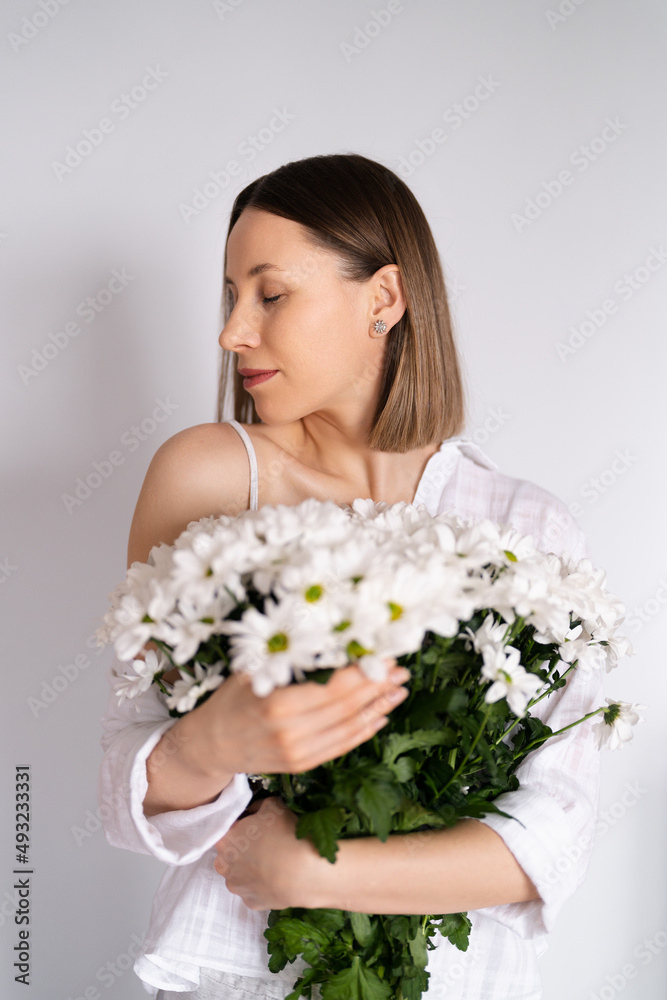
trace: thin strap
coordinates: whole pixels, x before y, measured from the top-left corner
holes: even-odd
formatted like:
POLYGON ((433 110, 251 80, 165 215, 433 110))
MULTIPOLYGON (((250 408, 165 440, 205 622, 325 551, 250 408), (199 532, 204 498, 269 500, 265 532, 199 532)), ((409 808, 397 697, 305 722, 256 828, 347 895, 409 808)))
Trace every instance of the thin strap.
POLYGON ((226 421, 236 429, 244 442, 248 455, 250 467, 250 510, 258 510, 258 472, 256 454, 251 440, 244 427, 235 419, 226 421))

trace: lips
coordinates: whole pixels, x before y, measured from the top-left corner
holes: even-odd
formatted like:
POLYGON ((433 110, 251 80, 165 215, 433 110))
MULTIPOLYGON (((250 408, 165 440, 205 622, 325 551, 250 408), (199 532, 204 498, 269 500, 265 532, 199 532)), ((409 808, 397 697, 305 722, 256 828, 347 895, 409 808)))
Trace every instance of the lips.
POLYGON ((277 370, 271 369, 259 369, 243 368, 239 368, 238 371, 242 376, 247 377, 251 377, 259 374, 263 374, 276 371, 277 370))

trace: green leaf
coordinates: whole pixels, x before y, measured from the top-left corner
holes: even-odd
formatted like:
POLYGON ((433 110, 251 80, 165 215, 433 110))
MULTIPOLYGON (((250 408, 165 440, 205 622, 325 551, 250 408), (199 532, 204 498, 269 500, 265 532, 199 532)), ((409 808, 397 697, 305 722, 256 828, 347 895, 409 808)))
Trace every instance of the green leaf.
POLYGON ((454 773, 453 768, 444 760, 434 757, 427 760, 422 767, 422 772, 432 777, 437 787, 442 788, 449 782, 454 773))
POLYGON ((409 933, 409 926, 408 917, 404 915, 395 915, 387 918, 387 930, 390 935, 402 942, 406 940, 409 933))
POLYGON ((404 1000, 421 1000, 422 995, 428 987, 428 982, 430 975, 423 970, 414 970, 422 974, 417 977, 409 977, 405 974, 400 982, 401 995, 404 1000))
POLYGON ((408 782, 414 775, 417 768, 417 761, 408 756, 402 756, 389 766, 399 782, 408 782))
POLYGON ((416 936, 408 939, 408 943, 411 955, 416 965, 423 968, 427 965, 427 957, 426 940, 420 926, 417 932, 416 936))
POLYGON ((364 779, 356 795, 356 801, 359 808, 368 819, 372 830, 382 841, 386 841, 390 831, 392 814, 401 802, 402 796, 396 784, 381 780, 364 779))
POLYGON ((270 955, 268 964, 269 970, 274 973, 281 971, 287 963, 288 959, 287 954, 278 942, 269 942, 268 948, 270 955))
POLYGON ((320 928, 302 919, 292 917, 279 920, 273 927, 264 929, 264 935, 268 941, 277 943, 285 952, 290 960, 294 959, 298 953, 303 952, 310 941, 323 950, 331 940, 331 936, 320 928))
POLYGON ((523 823, 515 817, 501 810, 491 801, 472 801, 467 803, 464 809, 459 810, 459 815, 474 818, 480 818, 490 813, 493 813, 508 818, 514 819, 525 827, 523 823))
POLYGON ((332 937, 344 927, 347 919, 345 911, 339 909, 329 908, 319 908, 307 909, 299 908, 297 911, 298 914, 307 916, 307 918, 332 937))
POLYGON ((392 1000, 393 991, 389 984, 381 979, 373 970, 368 968, 358 955, 353 957, 352 966, 339 972, 322 985, 321 991, 323 1000, 392 1000))
POLYGON ((442 935, 460 950, 466 951, 469 944, 469 936, 471 929, 471 922, 465 913, 457 913, 453 914, 448 914, 443 917, 438 929, 442 935))
POLYGON ((373 936, 373 933, 370 916, 366 913, 359 913, 350 911, 349 916, 355 939, 362 947, 366 947, 370 942, 373 936))
POLYGON ((330 798, 340 805, 354 811, 356 804, 356 795, 360 782, 360 777, 356 770, 352 770, 348 767, 340 767, 331 773, 331 779, 333 783, 333 792, 330 798))
POLYGON ((299 1000, 300 997, 309 995, 307 989, 311 984, 320 981, 318 970, 311 967, 304 970, 303 975, 298 978, 294 984, 294 989, 285 998, 285 1000, 299 1000))
POLYGON ((434 729, 418 729, 411 733, 391 733, 386 740, 383 752, 383 763, 390 766, 399 755, 409 750, 416 748, 420 749, 443 744, 447 741, 447 734, 434 729))
POLYGON ((353 812, 345 825, 345 832, 347 836, 362 835, 364 831, 360 818, 355 811, 353 812))
POLYGON ((331 863, 335 863, 338 848, 337 839, 343 827, 345 819, 345 811, 337 806, 332 806, 313 812, 304 814, 299 817, 296 827, 296 835, 299 839, 310 837, 321 856, 327 858, 331 863))
POLYGON ((442 827, 446 825, 446 821, 437 813, 427 809, 416 802, 403 798, 400 810, 394 819, 394 827, 397 832, 404 832, 416 829, 421 826, 428 825, 438 827, 442 827))
POLYGON ((465 709, 468 704, 468 693, 462 688, 455 687, 449 688, 443 693, 443 698, 441 704, 441 710, 451 714, 459 712, 465 709))

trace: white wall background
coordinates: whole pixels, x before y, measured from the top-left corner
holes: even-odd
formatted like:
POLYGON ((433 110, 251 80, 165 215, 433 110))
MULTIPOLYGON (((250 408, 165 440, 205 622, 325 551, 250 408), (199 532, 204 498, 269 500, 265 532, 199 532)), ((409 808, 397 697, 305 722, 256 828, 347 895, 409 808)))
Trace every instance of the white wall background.
POLYGON ((326 152, 358 151, 392 167, 412 163, 407 180, 425 208, 445 263, 472 399, 469 431, 507 473, 536 481, 572 505, 598 562, 629 609, 627 632, 638 651, 607 682, 608 694, 649 705, 632 745, 605 758, 600 833, 587 881, 560 917, 543 964, 546 1000, 659 1000, 667 985, 665 870, 664 612, 667 590, 664 508, 665 246, 667 235, 665 112, 667 12, 661 0, 467 0, 402 0, 381 30, 371 23, 388 3, 233 0, 226 2, 5 0, 0 11, 5 145, 0 251, 3 279, 2 376, 4 503, 0 531, 4 678, 0 888, 1 996, 59 1000, 99 995, 106 1000, 131 1000, 145 995, 128 964, 163 866, 154 859, 111 849, 97 826, 95 787, 110 650, 91 649, 91 639, 112 587, 124 576, 129 525, 146 469, 159 444, 185 426, 214 420, 223 237, 233 196, 250 180, 291 159, 326 152), (20 763, 32 766, 32 991, 13 982, 13 771, 20 763), (186 222, 181 207, 232 159, 243 170, 186 222), (113 127, 67 172, 53 166, 106 117, 113 127), (118 463, 89 496, 68 507, 67 495, 115 450, 118 463), (151 70, 156 88, 123 112, 123 99, 151 70), (115 270, 129 277, 108 304, 104 293, 115 270), (101 292, 97 312, 89 322, 79 304, 101 292), (541 192, 532 223, 513 222, 541 192), (169 416, 151 425, 157 399, 169 404, 169 416), (291 116, 281 132, 269 128, 277 109, 291 116), (248 161, 248 136, 260 136, 256 156, 248 161), (473 97, 482 77, 488 83, 484 100, 473 97), (572 183, 553 183, 567 169, 572 183))

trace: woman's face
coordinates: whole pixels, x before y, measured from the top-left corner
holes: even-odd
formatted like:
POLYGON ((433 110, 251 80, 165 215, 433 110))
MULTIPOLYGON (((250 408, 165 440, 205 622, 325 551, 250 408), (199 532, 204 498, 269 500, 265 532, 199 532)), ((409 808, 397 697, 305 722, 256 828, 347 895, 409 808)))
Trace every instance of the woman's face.
POLYGON ((260 418, 269 425, 288 422, 317 411, 327 415, 337 423, 336 414, 346 422, 369 419, 374 408, 386 338, 370 332, 376 319, 383 318, 389 329, 405 311, 391 291, 399 276, 395 265, 386 265, 367 282, 351 282, 340 277, 334 255, 314 248, 305 240, 305 228, 293 221, 256 209, 244 209, 228 238, 225 292, 233 308, 219 338, 221 347, 238 353, 238 368, 277 370, 270 379, 249 388, 260 418))

